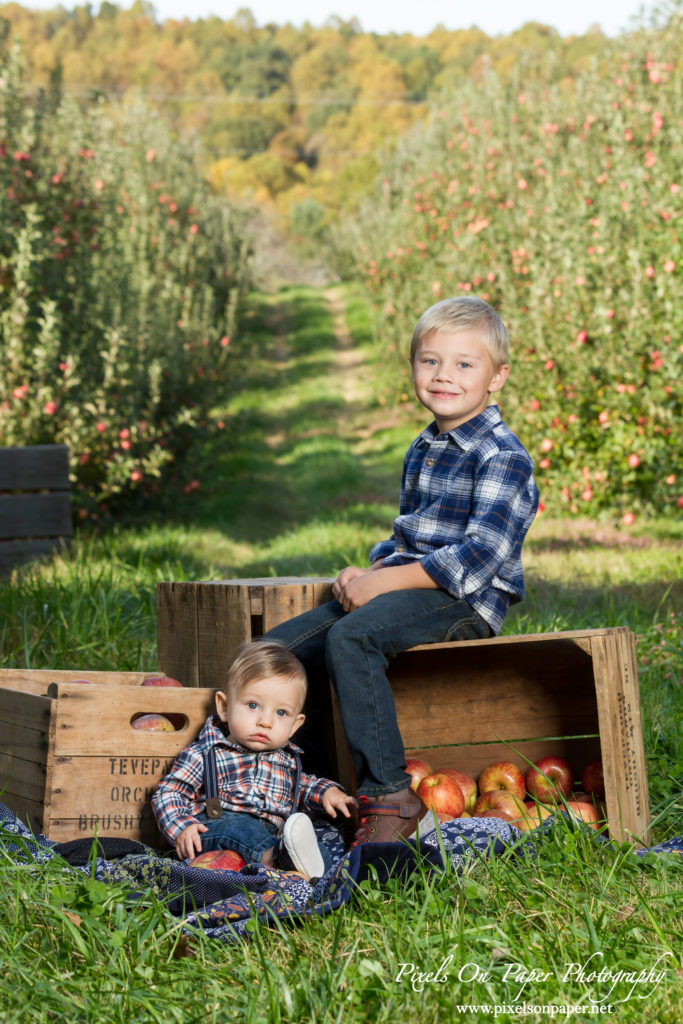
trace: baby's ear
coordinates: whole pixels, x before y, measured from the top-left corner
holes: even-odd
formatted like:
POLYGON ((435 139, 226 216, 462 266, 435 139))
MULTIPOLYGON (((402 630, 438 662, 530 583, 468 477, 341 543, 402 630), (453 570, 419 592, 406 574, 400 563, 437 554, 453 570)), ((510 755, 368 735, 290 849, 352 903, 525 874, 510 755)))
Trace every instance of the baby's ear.
POLYGON ((220 690, 218 690, 215 695, 216 710, 217 714, 221 721, 226 722, 228 721, 228 703, 227 698, 224 692, 220 690))
POLYGON ((294 735, 303 724, 305 720, 305 716, 303 713, 299 713, 296 717, 294 721, 290 736, 294 735))

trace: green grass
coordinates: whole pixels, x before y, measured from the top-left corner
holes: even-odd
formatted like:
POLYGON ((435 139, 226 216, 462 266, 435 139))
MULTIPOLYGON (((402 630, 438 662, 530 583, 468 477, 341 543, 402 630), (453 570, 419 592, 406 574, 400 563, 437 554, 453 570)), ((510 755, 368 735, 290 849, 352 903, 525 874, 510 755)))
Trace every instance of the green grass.
MULTIPOLYGON (((37 871, 8 857, 0 861, 0 1004, 2 1021, 183 1022, 406 1021, 427 1024, 458 1019, 456 1004, 491 1006, 463 1017, 475 1021, 520 1019, 492 1009, 505 1003, 588 1005, 590 993, 607 1005, 609 985, 563 980, 567 963, 597 963, 613 972, 663 969, 665 977, 654 987, 618 985, 612 1013, 576 1015, 568 1019, 678 1024, 683 1001, 681 881, 680 857, 637 859, 627 847, 600 848, 566 826, 555 831, 530 860, 511 853, 434 876, 422 871, 407 881, 364 882, 348 906, 328 917, 270 929, 257 922, 249 944, 197 940, 189 957, 180 955, 178 924, 150 894, 131 904, 123 887, 67 875, 54 863, 37 871), (411 987, 418 972, 434 974, 449 956, 444 980, 411 987), (527 982, 516 1001, 522 969, 549 975, 527 982)), ((249 335, 251 345, 240 392, 214 413, 225 427, 209 434, 179 479, 198 478, 202 486, 186 496, 180 483, 126 522, 112 522, 105 533, 77 536, 69 555, 19 571, 0 587, 0 664, 6 666, 147 669, 156 667, 154 589, 157 581, 298 574, 333 574, 345 564, 365 562, 370 545, 389 530, 396 502, 402 454, 422 419, 411 407, 388 411, 372 402, 375 376, 364 304, 347 292, 347 315, 362 365, 340 365, 331 323, 320 293, 301 288, 253 298, 249 335), (282 335, 271 350, 274 324, 282 335)), ((538 519, 526 544, 527 600, 511 612, 504 629, 512 633, 626 625, 636 632, 651 806, 656 840, 683 834, 681 721, 683 717, 681 521, 654 520, 627 531, 620 526, 538 519)), ((520 1018, 544 1023, 551 1018, 540 1011, 520 1018)))

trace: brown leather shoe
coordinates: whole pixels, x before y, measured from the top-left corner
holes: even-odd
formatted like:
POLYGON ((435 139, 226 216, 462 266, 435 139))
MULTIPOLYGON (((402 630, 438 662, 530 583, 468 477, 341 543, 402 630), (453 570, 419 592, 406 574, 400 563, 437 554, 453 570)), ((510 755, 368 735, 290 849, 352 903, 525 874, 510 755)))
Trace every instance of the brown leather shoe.
POLYGON ((360 805, 358 811, 360 822, 354 837, 353 846, 367 842, 395 842, 403 838, 408 838, 414 834, 420 821, 428 812, 427 807, 418 795, 409 787, 397 792, 370 798, 362 796, 359 799, 360 805))

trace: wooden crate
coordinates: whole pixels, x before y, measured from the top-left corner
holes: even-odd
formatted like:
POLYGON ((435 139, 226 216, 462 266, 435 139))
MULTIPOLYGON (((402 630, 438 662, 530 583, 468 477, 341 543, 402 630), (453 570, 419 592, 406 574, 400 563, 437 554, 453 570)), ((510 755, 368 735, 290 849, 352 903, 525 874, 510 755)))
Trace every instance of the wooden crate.
POLYGON ((148 673, 86 672, 0 669, 0 799, 34 829, 59 842, 95 834, 141 840, 155 846, 164 845, 156 828, 150 804, 151 794, 179 751, 195 738, 214 706, 214 690, 139 686, 148 673), (142 712, 172 714, 185 724, 174 732, 135 731, 130 725, 132 716, 142 712), (92 680, 92 686, 69 681, 81 678, 92 680))
MULTIPOLYGON (((389 675, 396 704, 399 725, 408 755, 422 757, 435 768, 450 765, 476 777, 488 764, 500 760, 510 760, 524 771, 537 758, 552 753, 564 756, 573 767, 579 781, 584 764, 602 756, 606 787, 606 804, 611 836, 649 842, 650 817, 634 638, 629 629, 619 628, 507 637, 419 646, 402 653, 390 664, 389 675)), ((353 791, 355 784, 339 714, 335 707, 335 729, 340 781, 353 791)))
POLYGON ((221 580, 190 583, 169 582, 157 584, 157 631, 159 664, 164 671, 187 686, 222 687, 225 683, 226 671, 238 646, 244 641, 257 638, 278 624, 331 599, 332 578, 271 577, 266 578, 221 580))
POLYGON ((46 554, 67 541, 72 536, 68 447, 61 445, 37 445, 22 447, 0 448, 0 575, 8 573, 13 566, 46 554))

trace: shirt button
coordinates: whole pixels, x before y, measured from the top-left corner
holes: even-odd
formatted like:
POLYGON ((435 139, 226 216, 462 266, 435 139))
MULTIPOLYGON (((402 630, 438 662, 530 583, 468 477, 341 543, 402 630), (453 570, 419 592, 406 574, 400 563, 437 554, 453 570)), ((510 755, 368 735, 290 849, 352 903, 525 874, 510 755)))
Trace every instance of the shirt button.
POLYGON ((433 467, 434 463, 434 458, 430 458, 426 460, 426 464, 429 468, 433 467))
POLYGON ((404 553, 405 549, 404 546, 401 545, 397 547, 396 550, 399 553, 404 553))

